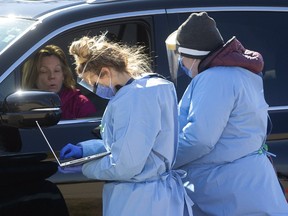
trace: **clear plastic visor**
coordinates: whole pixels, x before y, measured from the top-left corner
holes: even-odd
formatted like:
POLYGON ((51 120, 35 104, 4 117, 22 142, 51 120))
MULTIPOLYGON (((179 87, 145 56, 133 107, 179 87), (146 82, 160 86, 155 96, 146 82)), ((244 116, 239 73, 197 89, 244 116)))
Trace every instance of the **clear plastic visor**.
POLYGON ((179 54, 177 50, 176 41, 177 32, 176 31, 169 35, 165 42, 166 46, 167 55, 169 66, 170 73, 171 79, 176 85, 177 83, 177 79, 179 75, 178 72, 179 62, 178 64, 179 54))

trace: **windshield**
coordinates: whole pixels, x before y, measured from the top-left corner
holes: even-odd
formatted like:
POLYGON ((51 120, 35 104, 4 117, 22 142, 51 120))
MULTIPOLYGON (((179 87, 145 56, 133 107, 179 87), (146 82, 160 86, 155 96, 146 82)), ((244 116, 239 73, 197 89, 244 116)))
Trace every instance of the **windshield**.
POLYGON ((22 19, 15 18, 11 17, 0 17, 0 54, 21 35, 26 31, 27 31, 29 27, 33 25, 35 22, 34 20, 22 19))

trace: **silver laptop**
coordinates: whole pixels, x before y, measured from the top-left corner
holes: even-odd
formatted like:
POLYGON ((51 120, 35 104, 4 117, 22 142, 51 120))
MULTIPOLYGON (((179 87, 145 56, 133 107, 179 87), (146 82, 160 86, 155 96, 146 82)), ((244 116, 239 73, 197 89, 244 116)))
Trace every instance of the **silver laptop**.
POLYGON ((98 159, 110 154, 112 153, 109 151, 103 152, 88 156, 77 159, 74 159, 63 162, 60 162, 60 161, 56 155, 46 136, 43 131, 38 122, 37 120, 36 123, 40 131, 49 147, 55 158, 60 167, 70 166, 74 166, 82 164, 88 162, 92 160, 98 159))

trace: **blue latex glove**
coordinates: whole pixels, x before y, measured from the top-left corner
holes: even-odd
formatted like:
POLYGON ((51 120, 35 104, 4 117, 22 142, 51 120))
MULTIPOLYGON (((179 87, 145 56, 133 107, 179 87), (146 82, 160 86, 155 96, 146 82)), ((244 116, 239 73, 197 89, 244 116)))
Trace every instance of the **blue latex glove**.
POLYGON ((81 172, 82 174, 82 165, 78 165, 76 166, 72 166, 62 167, 58 166, 58 171, 61 173, 66 174, 73 173, 77 173, 81 172))
POLYGON ((74 145, 69 143, 69 144, 66 145, 61 149, 60 154, 60 158, 61 160, 69 158, 81 158, 83 155, 83 150, 81 146, 74 145))

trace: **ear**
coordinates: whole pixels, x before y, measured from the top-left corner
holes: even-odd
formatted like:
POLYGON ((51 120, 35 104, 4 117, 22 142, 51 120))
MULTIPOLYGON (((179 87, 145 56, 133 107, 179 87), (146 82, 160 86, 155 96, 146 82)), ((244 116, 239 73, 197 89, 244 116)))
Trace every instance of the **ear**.
POLYGON ((111 77, 112 75, 111 76, 111 71, 109 67, 102 67, 101 72, 101 77, 105 77, 106 76, 111 77))

